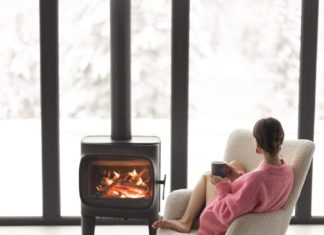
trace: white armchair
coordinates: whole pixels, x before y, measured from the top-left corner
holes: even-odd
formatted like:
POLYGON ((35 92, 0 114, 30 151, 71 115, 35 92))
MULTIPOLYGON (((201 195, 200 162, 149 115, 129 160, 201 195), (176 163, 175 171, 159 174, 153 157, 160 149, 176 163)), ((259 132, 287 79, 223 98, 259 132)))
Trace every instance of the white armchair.
MULTIPOLYGON (((274 212, 258 213, 249 213, 235 219, 227 230, 226 235, 256 235, 260 234, 265 235, 283 235, 286 233, 294 207, 299 196, 312 160, 312 156, 315 148, 313 141, 299 139, 295 140, 284 141, 281 152, 285 159, 292 165, 295 179, 292 191, 286 204, 280 209, 274 212)), ((224 160, 229 161, 234 160, 238 160, 246 166, 247 171, 251 171, 257 167, 263 158, 256 156, 254 140, 251 132, 246 130, 235 130, 229 137, 225 152, 224 160)), ((178 219, 183 214, 190 197, 191 190, 187 189, 174 190, 168 197, 165 206, 164 219, 178 219)), ((158 229, 157 235, 177 235, 184 234, 166 229, 158 229)), ((197 234, 197 230, 193 230, 190 234, 197 234)))

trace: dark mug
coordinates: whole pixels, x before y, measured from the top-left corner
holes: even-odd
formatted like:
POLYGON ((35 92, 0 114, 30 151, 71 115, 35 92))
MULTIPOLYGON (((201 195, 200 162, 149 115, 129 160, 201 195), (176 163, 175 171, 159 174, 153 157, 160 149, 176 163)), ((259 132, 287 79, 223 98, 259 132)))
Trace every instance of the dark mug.
POLYGON ((212 161, 211 166, 211 174, 216 176, 220 176, 220 177, 224 178, 227 172, 227 163, 224 161, 212 161))

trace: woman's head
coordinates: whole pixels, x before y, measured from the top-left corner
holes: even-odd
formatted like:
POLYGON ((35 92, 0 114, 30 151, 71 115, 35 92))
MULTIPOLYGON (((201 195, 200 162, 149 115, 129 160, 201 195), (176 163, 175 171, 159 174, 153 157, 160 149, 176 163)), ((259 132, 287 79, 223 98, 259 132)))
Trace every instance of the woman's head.
POLYGON ((274 156, 278 154, 281 149, 281 146, 283 142, 284 138, 284 131, 280 122, 274 118, 269 117, 271 118, 267 118, 259 120, 255 125, 253 131, 253 135, 257 143, 263 150, 267 152, 272 156, 274 156))

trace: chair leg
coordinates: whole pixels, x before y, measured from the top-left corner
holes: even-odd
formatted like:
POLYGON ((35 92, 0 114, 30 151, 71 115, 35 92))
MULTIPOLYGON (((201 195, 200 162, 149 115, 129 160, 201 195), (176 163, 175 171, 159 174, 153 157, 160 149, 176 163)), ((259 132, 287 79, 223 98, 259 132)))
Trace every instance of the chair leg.
POLYGON ((95 217, 89 216, 82 216, 81 222, 82 226, 82 235, 94 235, 95 225, 95 217))

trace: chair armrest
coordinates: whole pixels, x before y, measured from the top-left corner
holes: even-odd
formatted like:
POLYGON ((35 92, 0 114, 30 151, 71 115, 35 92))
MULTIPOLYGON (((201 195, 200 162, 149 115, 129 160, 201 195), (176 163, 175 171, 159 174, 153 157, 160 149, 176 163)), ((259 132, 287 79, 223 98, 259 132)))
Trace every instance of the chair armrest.
POLYGON ((186 208, 189 201, 192 190, 188 189, 180 189, 178 190, 172 191, 169 195, 166 201, 164 214, 164 218, 167 219, 180 219, 183 214, 186 208))
POLYGON ((242 216, 234 220, 227 230, 226 235, 232 235, 243 234, 250 235, 254 234, 271 235, 275 234, 278 235, 284 235, 287 231, 291 215, 291 211, 282 209, 272 212, 256 213, 249 213, 242 216))

